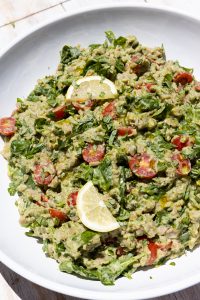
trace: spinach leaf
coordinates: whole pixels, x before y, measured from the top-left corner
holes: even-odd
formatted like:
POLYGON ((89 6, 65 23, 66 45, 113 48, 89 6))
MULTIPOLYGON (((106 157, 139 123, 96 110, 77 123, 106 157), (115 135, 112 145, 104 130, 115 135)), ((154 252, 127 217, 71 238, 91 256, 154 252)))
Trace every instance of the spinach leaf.
POLYGON ((92 180, 93 174, 93 168, 88 165, 89 164, 82 163, 76 170, 77 179, 80 179, 86 182, 92 180))
POLYGON ((119 221, 123 221, 128 220, 130 216, 130 212, 127 210, 121 207, 120 209, 120 213, 117 217, 118 222, 119 221))
POLYGON ((112 185, 112 169, 111 162, 110 158, 106 157, 99 165, 98 167, 94 168, 93 181, 94 184, 98 186, 99 186, 100 189, 104 191, 108 191, 112 185))
POLYGON ((115 37, 114 33, 110 30, 105 32, 106 37, 111 44, 114 42, 115 38, 115 37))
POLYGON ((94 70, 94 72, 101 76, 102 76, 114 81, 116 78, 116 70, 113 70, 111 67, 111 66, 106 58, 102 56, 91 59, 86 62, 86 63, 85 67, 84 67, 82 75, 84 75, 84 77, 89 70, 94 70))
POLYGON ((107 31, 105 32, 106 36, 106 37, 112 46, 113 45, 115 48, 118 44, 120 46, 124 46, 127 40, 125 37, 121 36, 120 35, 117 39, 115 36, 113 32, 111 31, 107 31))
POLYGON ((31 175, 27 178, 29 179, 26 181, 27 188, 28 187, 34 190, 35 188, 36 190, 36 185, 34 181, 32 176, 31 175))
POLYGON ((58 255, 60 256, 62 252, 64 252, 66 248, 65 247, 63 242, 58 243, 60 244, 56 244, 55 250, 58 255))
POLYGON ((72 46, 65 45, 62 49, 60 54, 61 58, 61 63, 66 64, 68 64, 79 57, 81 53, 79 49, 75 47, 70 47, 72 46))
POLYGON ((91 115, 86 118, 76 123, 73 128, 72 132, 73 136, 74 134, 78 134, 82 133, 88 129, 93 127, 97 126, 97 120, 93 117, 95 116, 91 115))
POLYGON ((46 77, 43 81, 39 83, 29 95, 27 99, 27 100, 32 102, 36 102, 40 100, 39 96, 43 96, 47 97, 47 101, 48 103, 51 107, 55 107, 58 103, 56 97, 59 95, 57 87, 57 82, 54 77, 53 79, 50 75, 50 77, 46 77))
POLYGON ((138 261, 143 255, 139 255, 135 256, 125 255, 127 256, 121 256, 119 259, 115 260, 108 265, 107 266, 103 266, 98 268, 98 276, 102 283, 106 285, 113 285, 115 281, 115 279, 119 277, 127 268, 138 261))
POLYGON ((114 127, 113 126, 113 121, 112 117, 108 115, 108 116, 103 117, 102 121, 102 125, 103 129, 104 129, 108 132, 111 132, 112 131, 114 127))
POLYGON ((118 37, 118 38, 114 40, 114 45, 116 48, 117 45, 124 46, 126 43, 127 39, 125 37, 122 36, 118 37))
POLYGON ((90 279, 98 279, 98 275, 96 270, 91 270, 84 268, 84 267, 74 263, 70 259, 66 259, 66 260, 60 263, 59 267, 60 271, 70 273, 74 273, 83 277, 90 279))
POLYGON ((109 135, 108 145, 111 146, 112 146, 114 142, 117 135, 117 130, 113 130, 110 136, 109 135))
POLYGON ((119 58, 116 60, 115 67, 117 71, 117 72, 122 73, 123 72, 125 68, 124 64, 120 58, 119 58))
POLYGON ((151 149, 156 155, 158 158, 162 158, 167 148, 169 150, 173 149, 173 145, 170 143, 166 142, 162 135, 159 134, 159 132, 155 132, 152 137, 153 138, 151 142, 149 142, 149 145, 151 149))
POLYGON ((45 144, 39 143, 36 141, 27 140, 20 138, 22 139, 17 140, 13 140, 11 144, 11 151, 12 155, 17 157, 22 155, 26 157, 27 158, 32 158, 34 155, 35 154, 39 152, 43 149, 44 145, 45 144))
POLYGON ((12 196, 14 196, 17 191, 17 187, 23 182, 24 178, 24 174, 22 170, 20 169, 11 169, 13 168, 9 169, 9 172, 12 180, 9 185, 8 190, 9 194, 12 196))
POLYGON ((89 243, 92 238, 96 235, 97 235, 97 233, 93 231, 88 230, 83 232, 82 231, 81 237, 81 239, 85 244, 89 243))
POLYGON ((158 109, 160 106, 160 102, 158 98, 154 97, 151 95, 145 95, 147 96, 139 97, 135 97, 133 104, 136 109, 142 112, 149 111, 156 109, 158 109))
POLYGON ((165 86, 169 88, 171 88, 172 85, 173 75, 169 73, 170 74, 166 74, 163 80, 162 84, 165 88, 165 86))
POLYGON ((49 120, 48 120, 45 118, 38 118, 37 120, 36 118, 34 125, 36 132, 37 132, 41 133, 44 128, 45 125, 49 125, 49 120))

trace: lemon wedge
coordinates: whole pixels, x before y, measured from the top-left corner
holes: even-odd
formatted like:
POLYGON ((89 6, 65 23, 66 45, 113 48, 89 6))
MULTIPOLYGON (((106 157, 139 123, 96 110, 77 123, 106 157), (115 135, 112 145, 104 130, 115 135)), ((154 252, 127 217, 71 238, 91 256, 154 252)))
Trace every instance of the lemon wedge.
POLYGON ((112 99, 116 98, 117 94, 117 90, 114 83, 111 81, 100 76, 87 76, 78 80, 69 87, 66 95, 66 99, 72 101, 84 102, 88 100, 99 100, 112 99))
POLYGON ((82 223, 88 228, 95 231, 100 232, 109 232, 119 228, 119 224, 113 216, 105 204, 103 199, 103 195, 99 193, 92 183, 92 181, 89 181, 82 187, 78 194, 77 199, 77 209, 79 217, 82 223))

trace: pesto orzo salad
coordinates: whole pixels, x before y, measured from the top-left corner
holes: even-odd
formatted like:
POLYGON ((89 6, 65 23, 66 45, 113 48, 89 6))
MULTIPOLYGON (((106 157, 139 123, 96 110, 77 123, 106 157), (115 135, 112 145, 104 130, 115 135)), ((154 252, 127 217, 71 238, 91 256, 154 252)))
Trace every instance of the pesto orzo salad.
POLYGON ((200 84, 192 74, 192 70, 181 66, 177 61, 166 60, 164 47, 151 48, 141 45, 134 36, 116 38, 112 31, 106 31, 106 41, 102 44, 93 44, 85 48, 65 45, 61 52, 61 60, 55 74, 39 80, 34 89, 26 99, 17 98, 17 107, 11 117, 0 118, 0 132, 5 142, 3 154, 8 161, 10 180, 9 190, 10 195, 18 195, 17 205, 19 212, 21 225, 28 229, 27 236, 40 239, 43 243, 43 251, 58 262, 60 270, 87 278, 100 280, 104 285, 112 285, 119 276, 130 277, 138 268, 163 264, 166 260, 180 256, 200 243, 200 84))

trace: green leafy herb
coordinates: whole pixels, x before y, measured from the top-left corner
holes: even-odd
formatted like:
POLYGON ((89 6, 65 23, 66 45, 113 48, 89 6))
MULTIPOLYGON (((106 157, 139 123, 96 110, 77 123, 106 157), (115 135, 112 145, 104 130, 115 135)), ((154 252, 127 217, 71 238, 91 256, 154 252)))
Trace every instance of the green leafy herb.
POLYGON ((112 169, 111 162, 110 158, 106 157, 99 165, 99 166, 94 169, 93 179, 93 183, 98 186, 101 189, 104 191, 108 191, 112 185, 112 169))
POLYGON ((62 252, 66 251, 65 250, 65 247, 63 243, 63 242, 58 243, 60 244, 56 244, 55 250, 58 255, 60 256, 62 252))
POLYGON ((74 263, 69 259, 67 260, 66 258, 66 260, 61 263, 60 263, 59 267, 60 271, 70 273, 74 273, 83 277, 91 279, 98 279, 98 274, 96 270, 91 270, 84 268, 84 267, 74 263))
POLYGON ((162 85, 167 87, 170 88, 171 88, 172 84, 173 77, 171 73, 167 74, 166 74, 163 80, 162 85))
POLYGON ((88 71, 91 70, 92 70, 99 75, 109 79, 111 80, 115 80, 116 76, 116 70, 112 68, 112 67, 108 61, 108 59, 102 56, 92 59, 88 60, 83 70, 83 76, 85 76, 88 71))
POLYGON ((43 149, 44 145, 44 144, 36 142, 36 141, 27 140, 20 138, 22 139, 17 140, 13 140, 11 144, 11 152, 13 156, 20 156, 22 155, 26 157, 27 158, 32 158, 34 155, 35 154, 39 152, 43 149))
POLYGON ((51 107, 55 107, 58 103, 56 97, 58 96, 57 81, 53 78, 50 76, 48 77, 46 77, 43 81, 38 84, 30 94, 27 99, 28 101, 35 102, 40 101, 40 96, 44 96, 47 97, 47 101, 48 103, 51 107))
POLYGON ((160 102, 158 98, 151 96, 153 95, 148 94, 148 95, 141 97, 137 97, 135 98, 133 103, 135 108, 141 112, 150 111, 155 109, 159 109, 160 105, 160 102))
POLYGON ((67 64, 71 63, 74 59, 77 59, 79 57, 81 53, 79 49, 75 47, 70 47, 72 46, 65 45, 62 49, 60 54, 61 58, 61 63, 66 64, 67 64))
POLYGON ((122 73, 123 72, 125 68, 124 64, 120 58, 119 58, 116 60, 115 67, 117 71, 117 72, 122 73))
POLYGON ((77 123, 73 128, 72 134, 74 135, 75 134, 79 134, 85 131, 90 128, 97 126, 97 121, 93 115, 92 115, 78 122, 77 123))
POLYGON ((106 37, 111 44, 114 43, 115 37, 114 33, 110 30, 105 32, 106 37))
POLYGON ((92 231, 86 230, 88 231, 84 231, 81 235, 81 240, 86 244, 90 242, 90 241, 97 233, 92 231))
POLYGON ((121 36, 119 37, 118 38, 114 40, 114 46, 116 47, 117 45, 121 46, 124 46, 126 43, 127 39, 125 37, 121 36))
POLYGON ((120 212, 121 213, 117 216, 117 220, 119 221, 123 221, 128 220, 130 216, 130 212, 127 210, 121 207, 120 212))
POLYGON ((142 256, 142 255, 135 256, 135 257, 127 255, 128 256, 121 256, 119 259, 115 260, 108 265, 107 266, 99 267, 98 270, 98 276, 102 283, 106 285, 113 285, 116 278, 117 278, 130 266, 137 262, 142 256))
POLYGON ((120 35, 117 39, 115 36, 113 32, 111 31, 106 31, 105 33, 107 38, 111 45, 115 46, 113 47, 120 46, 124 46, 127 40, 125 37, 121 36, 120 35))
POLYGON ((43 131, 44 127, 44 126, 49 125, 49 120, 45 118, 38 118, 37 120, 36 118, 34 125, 36 132, 41 133, 43 131))

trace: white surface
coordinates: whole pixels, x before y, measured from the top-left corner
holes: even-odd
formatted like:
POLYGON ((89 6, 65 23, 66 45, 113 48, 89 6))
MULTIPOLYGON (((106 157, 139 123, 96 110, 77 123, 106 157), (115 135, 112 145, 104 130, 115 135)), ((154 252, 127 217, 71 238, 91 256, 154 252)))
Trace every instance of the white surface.
MULTIPOLYGON (((46 27, 30 35, 15 46, 0 59, 0 76, 1 88, 0 92, 1 106, 0 115, 7 115, 13 110, 16 98, 26 96, 33 86, 38 78, 52 72, 55 68, 58 61, 59 50, 65 42, 75 44, 79 42, 84 45, 104 40, 103 32, 108 29, 112 29, 118 34, 135 34, 144 43, 151 46, 159 45, 164 43, 168 58, 179 59, 181 64, 192 67, 196 70, 196 75, 200 77, 199 62, 200 45, 199 41, 200 23, 192 19, 173 13, 150 9, 129 9, 116 9, 81 14, 67 18, 46 27)), ((200 248, 176 260, 176 268, 168 265, 146 271, 136 272, 132 281, 122 277, 113 287, 105 287, 101 283, 82 279, 59 272, 55 261, 47 258, 41 250, 41 246, 33 239, 28 238, 23 234, 24 230, 18 225, 18 215, 13 198, 9 197, 7 192, 8 178, 4 179, 7 171, 6 162, 0 157, 0 164, 1 168, 0 179, 1 184, 0 189, 1 196, 0 209, 3 213, 0 219, 0 259, 11 268, 27 278, 48 288, 67 294, 90 299, 142 299, 172 292, 199 282, 200 275, 200 262, 199 258, 200 248), (152 281, 148 278, 152 276, 152 281)))

